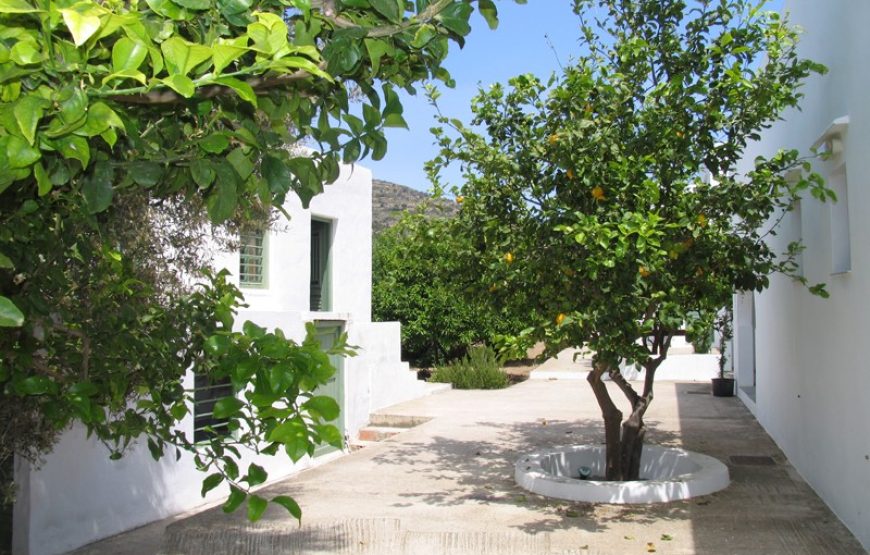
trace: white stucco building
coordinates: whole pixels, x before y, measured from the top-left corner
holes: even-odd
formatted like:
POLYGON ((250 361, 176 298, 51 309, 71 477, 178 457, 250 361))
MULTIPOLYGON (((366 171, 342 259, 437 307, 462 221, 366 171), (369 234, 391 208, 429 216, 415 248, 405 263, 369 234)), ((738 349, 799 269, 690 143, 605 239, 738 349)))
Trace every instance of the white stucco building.
POLYGON ((831 297, 826 300, 810 295, 804 287, 783 276, 773 277, 770 289, 760 294, 748 293, 735 297, 735 367, 739 396, 789 458, 794 467, 864 545, 870 550, 870 377, 865 349, 870 323, 870 150, 870 67, 866 62, 870 51, 870 2, 847 0, 787 0, 783 3, 792 23, 805 29, 798 52, 829 67, 828 75, 813 77, 803 91, 802 109, 789 112, 746 155, 747 162, 759 154, 769 155, 779 148, 795 148, 808 155, 814 144, 831 153, 831 159, 814 164, 840 199, 826 205, 807 197, 785 221, 780 235, 773 239, 780 248, 800 237, 807 248, 802 254, 802 272, 810 283, 826 282, 831 297))
MULTIPOLYGON (((358 357, 334 360, 338 368, 335 379, 321 392, 335 396, 343 409, 337 426, 351 439, 367 423, 371 411, 425 394, 429 389, 400 359, 400 324, 371 322, 371 210, 372 176, 368 168, 343 166, 340 179, 312 201, 310 209, 304 210, 295 195, 284 205, 291 219, 282 218, 270 232, 243 237, 242 252, 220 254, 215 266, 229 268, 240 283, 249 307, 238 315, 238 326, 248 319, 269 328, 280 327, 290 338, 303 340, 305 322, 316 322, 323 341, 329 342, 339 331, 347 331, 350 343, 360 347, 358 357)), ((220 499, 228 493, 220 487, 204 499, 199 495, 203 475, 196 471, 191 457, 185 455, 177 463, 172 455, 155 463, 145 445, 136 445, 122 460, 111 462, 103 445, 85 438, 84 430, 78 425, 64 435, 38 471, 18 460, 15 477, 19 488, 14 513, 13 554, 18 555, 53 555, 220 499)), ((295 465, 285 456, 259 458, 273 481, 341 454, 323 448, 314 459, 305 458, 295 465)), ((202 415, 190 415, 181 423, 189 432, 200 426, 202 415)), ((186 386, 194 387, 194 376, 188 375, 186 386)))

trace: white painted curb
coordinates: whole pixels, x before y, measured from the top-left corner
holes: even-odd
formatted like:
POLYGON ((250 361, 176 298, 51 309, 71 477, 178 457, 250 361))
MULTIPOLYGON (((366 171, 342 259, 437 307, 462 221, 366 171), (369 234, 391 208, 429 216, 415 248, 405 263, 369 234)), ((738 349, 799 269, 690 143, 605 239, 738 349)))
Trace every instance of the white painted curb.
POLYGON ((518 485, 530 491, 544 496, 572 501, 621 504, 669 502, 709 494, 723 489, 729 485, 730 481, 727 467, 715 458, 681 449, 649 445, 644 446, 641 459, 641 481, 616 482, 578 479, 580 466, 589 466, 593 476, 604 474, 605 446, 563 446, 522 456, 515 465, 515 478, 518 485))

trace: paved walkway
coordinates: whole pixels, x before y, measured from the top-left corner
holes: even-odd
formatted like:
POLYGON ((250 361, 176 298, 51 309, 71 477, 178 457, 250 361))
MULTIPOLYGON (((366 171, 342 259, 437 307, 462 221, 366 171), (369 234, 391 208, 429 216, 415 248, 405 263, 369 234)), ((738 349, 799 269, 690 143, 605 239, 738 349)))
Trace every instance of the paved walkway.
POLYGON ((392 438, 268 487, 265 495, 290 494, 298 500, 305 514, 300 528, 279 509, 270 508, 259 523, 247 524, 243 512, 226 516, 217 508, 171 523, 158 523, 96 544, 78 553, 219 555, 344 553, 429 555, 490 554, 671 554, 860 555, 866 552, 799 476, 742 404, 734 398, 710 397, 707 384, 660 382, 648 416, 649 442, 683 447, 717 457, 729 466, 733 484, 722 492, 691 500, 660 505, 628 506, 560 502, 524 492, 513 483, 513 464, 523 452, 545 446, 601 442, 603 434, 596 404, 586 382, 576 380, 530 380, 502 391, 451 391, 389 408, 391 414, 432 417, 429 421, 392 438))

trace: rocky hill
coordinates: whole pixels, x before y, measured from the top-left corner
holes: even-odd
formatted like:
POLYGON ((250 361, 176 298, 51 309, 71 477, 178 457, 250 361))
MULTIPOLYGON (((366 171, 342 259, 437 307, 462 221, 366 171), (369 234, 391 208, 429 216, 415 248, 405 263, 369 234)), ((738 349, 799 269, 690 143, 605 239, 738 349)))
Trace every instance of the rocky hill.
POLYGON ((393 225, 399 220, 403 212, 415 209, 422 204, 428 201, 431 205, 426 208, 425 213, 433 216, 437 215, 442 216, 446 214, 453 215, 457 213, 459 207, 453 202, 444 198, 434 202, 430 195, 405 186, 374 178, 372 195, 373 231, 376 234, 384 229, 393 225))

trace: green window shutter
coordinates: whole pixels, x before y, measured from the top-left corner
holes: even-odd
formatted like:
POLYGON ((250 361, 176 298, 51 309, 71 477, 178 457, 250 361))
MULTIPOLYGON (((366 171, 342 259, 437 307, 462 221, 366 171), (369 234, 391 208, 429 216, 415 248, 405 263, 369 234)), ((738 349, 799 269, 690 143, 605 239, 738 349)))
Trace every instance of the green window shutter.
POLYGON ((240 237, 240 256, 239 279, 240 286, 263 288, 267 287, 267 255, 266 234, 264 230, 241 232, 240 237))

